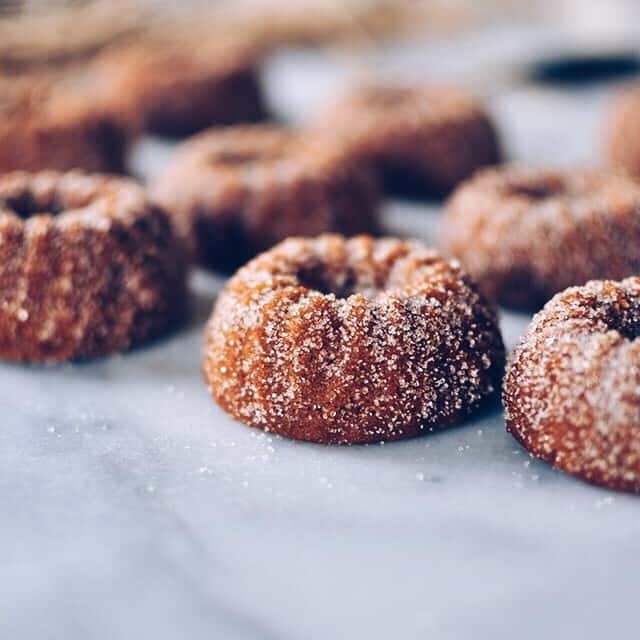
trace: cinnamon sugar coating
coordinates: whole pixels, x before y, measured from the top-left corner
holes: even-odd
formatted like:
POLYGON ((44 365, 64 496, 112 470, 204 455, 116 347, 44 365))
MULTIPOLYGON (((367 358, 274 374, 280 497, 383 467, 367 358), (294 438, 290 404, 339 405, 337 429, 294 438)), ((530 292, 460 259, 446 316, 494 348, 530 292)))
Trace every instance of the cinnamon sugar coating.
POLYGON ((197 261, 214 268, 235 268, 261 251, 290 236, 312 236, 329 231, 337 231, 347 235, 375 231, 377 227, 378 195, 374 179, 366 169, 353 164, 340 148, 310 135, 265 125, 256 125, 211 130, 195 136, 181 146, 173 163, 151 188, 152 197, 172 215, 176 228, 197 261))
POLYGON ((230 280, 218 301, 207 328, 203 375, 214 398, 229 414, 249 425, 297 439, 323 443, 367 443, 411 437, 427 429, 446 426, 462 419, 498 388, 503 368, 504 348, 493 310, 481 298, 467 276, 458 267, 417 242, 364 236, 347 239, 338 235, 324 235, 314 239, 290 238, 250 262, 230 280))
POLYGON ((67 170, 78 168, 92 172, 123 172, 129 131, 111 107, 98 76, 90 65, 75 67, 43 70, 21 74, 0 74, 0 173, 16 170, 38 171, 44 169, 67 170))
POLYGON ((442 245, 445 252, 458 258, 488 298, 513 307, 538 309, 557 292, 569 286, 580 285, 591 279, 604 278, 620 279, 640 272, 640 186, 627 177, 601 170, 581 170, 559 171, 511 166, 481 172, 457 190, 448 203, 443 221, 442 245))
POLYGON ((180 29, 164 32, 159 30, 129 43, 115 47, 101 56, 99 61, 107 77, 113 102, 132 127, 163 135, 178 136, 190 134, 210 126, 259 121, 265 117, 266 111, 256 68, 255 52, 249 44, 217 34, 214 38, 206 29, 202 32, 195 28, 185 31, 180 29))
POLYGON ((74 172, 60 173, 50 171, 37 173, 14 172, 0 177, 0 358, 21 361, 60 361, 99 356, 123 350, 133 344, 162 332, 181 315, 184 298, 184 261, 166 214, 149 203, 143 189, 130 180, 74 172))
POLYGON ((611 106, 607 119, 605 131, 605 142, 608 159, 612 166, 625 171, 635 178, 640 178, 640 84, 628 86, 618 93, 611 106))
POLYGON ((571 288, 557 295, 538 313, 510 359, 503 392, 507 429, 535 456, 543 459, 562 470, 592 483, 618 490, 640 492, 640 331, 640 278, 632 277, 621 281, 592 281, 581 287, 571 288))
POLYGON ((462 91, 447 87, 433 87, 363 86, 344 97, 322 113, 317 122, 318 127, 340 139, 354 157, 371 164, 376 168, 386 188, 394 192, 443 196, 479 168, 497 162, 500 156, 498 138, 492 122, 480 103, 462 91))

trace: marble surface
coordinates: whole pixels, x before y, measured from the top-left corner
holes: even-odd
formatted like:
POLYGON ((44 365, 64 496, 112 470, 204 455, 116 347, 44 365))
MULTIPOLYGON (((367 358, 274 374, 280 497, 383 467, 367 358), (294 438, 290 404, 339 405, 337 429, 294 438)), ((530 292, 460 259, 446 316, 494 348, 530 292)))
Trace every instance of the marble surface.
MULTIPOLYGON (((202 327, 222 281, 213 276, 198 272, 193 279, 193 315, 182 331, 130 353, 85 364, 53 368, 0 365, 0 639, 221 639, 429 638, 624 638, 637 634, 638 576, 640 572, 640 504, 636 498, 590 487, 532 460, 505 431, 499 407, 455 428, 406 442, 362 447, 325 447, 288 441, 252 430, 230 420, 212 403, 200 377, 202 327)), ((415 43, 357 56, 285 52, 267 63, 266 73, 273 101, 285 117, 296 121, 362 69, 393 73, 398 67, 418 78, 450 73, 487 94, 512 157, 534 162, 589 163, 599 160, 598 135, 608 87, 566 91, 530 87, 515 81, 507 64, 546 50, 548 34, 492 29, 451 42, 415 43)), ((436 240, 438 206, 393 201, 384 215, 390 230, 436 240)), ((133 165, 141 175, 153 175, 171 153, 166 143, 146 141, 134 151, 133 165)), ((512 346, 529 322, 526 316, 503 313, 502 323, 508 344, 512 346)))

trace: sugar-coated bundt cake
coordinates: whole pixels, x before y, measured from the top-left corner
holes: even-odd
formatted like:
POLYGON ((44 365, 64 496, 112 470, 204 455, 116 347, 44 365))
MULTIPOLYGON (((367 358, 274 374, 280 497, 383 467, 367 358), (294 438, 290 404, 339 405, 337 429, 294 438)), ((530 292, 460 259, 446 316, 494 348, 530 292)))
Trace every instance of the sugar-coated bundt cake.
POLYGON ((289 239, 251 261, 230 280, 217 303, 207 329, 204 376, 214 398, 231 415, 249 425, 297 439, 326 443, 364 443, 404 438, 460 420, 499 388, 504 358, 503 345, 494 312, 455 263, 449 262, 418 242, 360 236, 350 239, 335 235, 326 235, 313 239, 289 239))

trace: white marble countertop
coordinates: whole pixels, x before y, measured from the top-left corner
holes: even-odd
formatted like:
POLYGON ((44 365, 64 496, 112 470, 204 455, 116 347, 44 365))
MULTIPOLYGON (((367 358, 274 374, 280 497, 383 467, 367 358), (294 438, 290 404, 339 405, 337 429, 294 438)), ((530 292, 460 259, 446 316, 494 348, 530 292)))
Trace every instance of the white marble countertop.
MULTIPOLYGON (((498 407, 456 428, 404 442, 364 447, 327 447, 287 441, 246 428, 225 416, 211 401, 200 377, 202 327, 222 281, 200 272, 193 277, 194 313, 190 324, 174 335, 127 354, 86 364, 49 368, 0 365, 0 639, 130 639, 353 639, 569 638, 634 637, 640 572, 640 504, 637 498, 589 487, 530 458, 505 431, 498 407)), ((604 88, 566 92, 499 83, 489 70, 545 47, 544 34, 521 36, 490 29, 479 35, 449 43, 398 47, 354 60, 345 54, 283 53, 266 66, 271 95, 282 114, 294 120, 363 67, 391 70, 398 66, 416 77, 437 76, 453 64, 456 76, 487 93, 512 157, 556 164, 598 161, 597 137, 605 98, 604 88)), ((385 210, 389 229, 433 240, 438 219, 437 206, 393 202, 385 210)), ((141 173, 151 175, 166 158, 166 146, 148 140, 135 151, 133 162, 141 173)), ((529 318, 503 313, 504 338, 513 346, 529 318)))

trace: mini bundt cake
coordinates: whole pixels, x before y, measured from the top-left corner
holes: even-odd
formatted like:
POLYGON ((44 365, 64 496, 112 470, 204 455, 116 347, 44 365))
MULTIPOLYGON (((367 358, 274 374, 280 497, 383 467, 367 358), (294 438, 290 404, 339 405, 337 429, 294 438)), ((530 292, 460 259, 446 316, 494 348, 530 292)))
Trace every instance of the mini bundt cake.
POLYGON ((500 157, 498 138, 491 120, 480 103, 461 90, 443 87, 365 86, 355 90, 325 110, 317 120, 316 126, 327 135, 336 136, 356 159, 373 166, 377 171, 383 184, 392 192, 440 196, 445 195, 480 167, 496 163, 500 157))
POLYGON ((205 30, 176 28, 168 31, 156 30, 136 40, 113 47, 100 56, 99 63, 108 83, 111 99, 131 127, 162 135, 177 136, 187 135, 210 126, 259 121, 264 118, 266 113, 253 47, 241 39, 223 38, 220 33, 212 34, 205 30))
POLYGON ((66 173, 48 172, 33 173, 16 172, 0 176, 0 358, 21 361, 60 361, 100 356, 118 351, 164 330, 181 315, 184 298, 184 268, 181 251, 166 214, 150 203, 141 187, 126 179, 70 172, 66 173))
POLYGON ((330 231, 351 235, 375 231, 377 227, 378 197, 375 181, 368 171, 352 163, 339 147, 307 134, 265 125, 255 125, 211 130, 191 138, 178 152, 173 163, 151 188, 152 197, 170 213, 177 229, 197 262, 215 268, 235 268, 261 251, 290 236, 311 236, 330 231))
POLYGON ((605 129, 605 138, 606 150, 609 162, 614 167, 625 171, 636 179, 640 179, 640 84, 627 86, 617 94, 610 108, 605 129))
POLYGON ((404 438, 461 420, 499 388, 504 362, 504 348, 494 312, 480 296, 467 276, 458 267, 417 242, 359 236, 350 240, 338 235, 325 235, 314 239, 290 238, 250 262, 229 281, 217 304, 207 328, 203 374, 212 394, 223 409, 246 424, 289 437, 321 443, 367 443, 404 438))
POLYGON ((457 190, 447 205, 443 224, 442 243, 444 252, 458 258, 487 297, 507 306, 537 310, 556 293, 570 286, 583 284, 591 279, 604 278, 620 279, 640 272, 640 186, 627 177, 602 170, 552 170, 512 166, 482 171, 457 190))
POLYGON ((15 170, 35 171, 50 169, 64 171, 77 168, 92 172, 123 172, 127 145, 130 133, 123 121, 111 107, 98 75, 88 66, 77 67, 18 74, 0 74, 0 174, 15 170))
POLYGON ((592 483, 615 489, 634 492, 640 491, 640 328, 640 278, 632 277, 622 281, 593 281, 581 287, 570 288, 556 295, 536 316, 510 359, 504 385, 504 402, 507 428, 533 456, 541 458, 562 470, 592 483))

